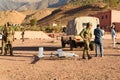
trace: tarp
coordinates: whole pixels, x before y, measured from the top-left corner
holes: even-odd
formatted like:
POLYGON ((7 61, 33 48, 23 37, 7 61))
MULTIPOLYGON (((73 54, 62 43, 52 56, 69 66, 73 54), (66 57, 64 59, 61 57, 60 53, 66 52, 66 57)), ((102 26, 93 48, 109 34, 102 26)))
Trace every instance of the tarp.
POLYGON ((93 32, 97 25, 98 23, 99 25, 99 18, 88 16, 84 16, 75 18, 74 19, 69 21, 67 27, 66 34, 69 35, 79 35, 79 34, 83 28, 85 28, 87 23, 90 22, 92 25, 92 32, 93 32))

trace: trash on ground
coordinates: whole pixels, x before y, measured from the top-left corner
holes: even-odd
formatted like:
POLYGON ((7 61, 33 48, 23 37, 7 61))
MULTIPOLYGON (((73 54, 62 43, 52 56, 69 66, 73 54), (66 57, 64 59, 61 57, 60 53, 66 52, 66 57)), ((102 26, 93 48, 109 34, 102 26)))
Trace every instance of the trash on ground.
POLYGON ((57 49, 57 52, 53 53, 51 53, 51 56, 57 56, 61 58, 63 58, 74 57, 78 57, 78 55, 72 52, 66 52, 61 49, 57 49))

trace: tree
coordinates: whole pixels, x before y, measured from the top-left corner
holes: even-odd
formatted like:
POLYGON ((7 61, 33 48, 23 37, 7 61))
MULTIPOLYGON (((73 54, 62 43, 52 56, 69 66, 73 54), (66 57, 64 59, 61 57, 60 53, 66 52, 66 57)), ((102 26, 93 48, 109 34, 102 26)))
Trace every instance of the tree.
POLYGON ((108 4, 109 7, 116 7, 119 2, 119 0, 103 0, 104 2, 108 4))
POLYGON ((36 26, 37 24, 37 20, 35 19, 31 19, 30 22, 31 27, 32 26, 36 26))

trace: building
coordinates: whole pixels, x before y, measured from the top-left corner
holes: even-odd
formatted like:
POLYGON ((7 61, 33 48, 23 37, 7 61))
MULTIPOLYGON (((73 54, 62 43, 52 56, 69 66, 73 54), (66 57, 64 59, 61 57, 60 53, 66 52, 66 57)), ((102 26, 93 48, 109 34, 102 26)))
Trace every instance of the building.
POLYGON ((109 11, 101 12, 100 12, 96 14, 92 15, 93 16, 98 17, 100 21, 100 26, 106 31, 110 31, 111 24, 114 23, 116 27, 115 28, 115 29, 118 33, 120 30, 120 11, 114 10, 107 10, 109 11))

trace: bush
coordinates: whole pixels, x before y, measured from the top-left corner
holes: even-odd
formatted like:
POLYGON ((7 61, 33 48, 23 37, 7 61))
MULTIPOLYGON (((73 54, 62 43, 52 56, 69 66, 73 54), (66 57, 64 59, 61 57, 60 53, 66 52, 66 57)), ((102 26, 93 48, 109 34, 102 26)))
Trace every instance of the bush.
MULTIPOLYGON (((15 31, 22 31, 23 28, 26 30, 36 31, 40 31, 40 30, 45 32, 50 33, 54 31, 55 32, 61 32, 62 31, 62 27, 58 26, 44 26, 40 27, 34 26, 28 27, 22 27, 22 28, 19 26, 12 26, 15 31)), ((1 25, 0 27, 0 31, 2 31, 3 27, 1 25)))
POLYGON ((41 30, 40 29, 40 27, 32 26, 28 28, 25 30, 37 31, 41 30))
POLYGON ((21 30, 20 26, 13 26, 13 29, 16 31, 20 31, 21 30))
POLYGON ((37 20, 36 19, 32 19, 31 21, 30 19, 30 25, 32 26, 36 26, 37 24, 37 20))
POLYGON ((50 33, 54 31, 55 32, 61 32, 62 31, 62 27, 58 26, 43 26, 42 25, 41 30, 45 32, 50 33))

